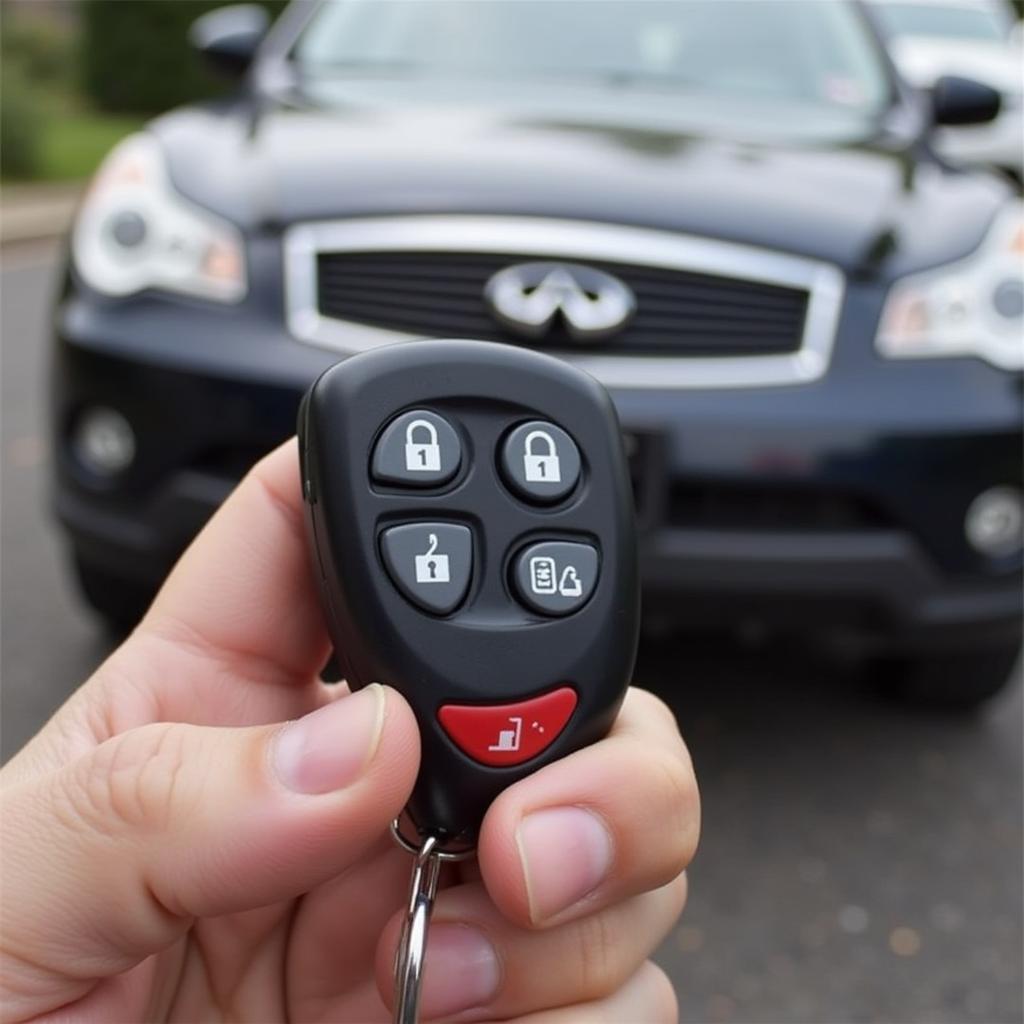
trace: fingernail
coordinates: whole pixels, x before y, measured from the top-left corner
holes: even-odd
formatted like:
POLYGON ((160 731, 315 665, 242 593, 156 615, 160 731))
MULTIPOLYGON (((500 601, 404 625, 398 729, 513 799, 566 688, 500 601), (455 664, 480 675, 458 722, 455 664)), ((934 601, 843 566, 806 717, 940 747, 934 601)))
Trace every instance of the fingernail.
POLYGON ((541 810, 528 814, 518 826, 517 841, 525 877, 531 917, 534 923, 543 922, 578 902, 596 889, 608 874, 612 864, 613 846, 609 831, 599 817, 587 810, 577 807, 561 807, 541 810))
POLYGON ((382 732, 386 699, 382 686, 372 684, 352 695, 342 698, 285 726, 275 739, 273 757, 277 775, 286 788, 301 794, 321 794, 340 789, 354 782, 360 776, 375 752, 382 732))
POLYGON ((482 933, 470 926, 459 924, 437 923, 432 926, 429 933, 420 1005, 422 1018, 445 1018, 466 1010, 487 1005, 495 998, 500 982, 500 967, 495 949, 482 933))

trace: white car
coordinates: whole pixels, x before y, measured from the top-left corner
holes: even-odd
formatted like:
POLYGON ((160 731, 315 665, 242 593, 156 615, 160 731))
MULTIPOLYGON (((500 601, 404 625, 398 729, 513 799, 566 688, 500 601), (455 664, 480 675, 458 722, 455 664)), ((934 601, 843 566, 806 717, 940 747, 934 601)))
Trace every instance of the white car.
POLYGON ((1003 106, 999 117, 989 124, 941 129, 935 136, 936 148, 950 160, 993 165, 1012 173, 1019 181, 1024 179, 1024 109, 1021 102, 1024 89, 1024 52, 1020 22, 1016 24, 1013 12, 1007 0, 871 0, 882 30, 888 39, 891 57, 906 80, 919 88, 931 88, 942 75, 954 75, 979 81, 1001 92, 1003 106))

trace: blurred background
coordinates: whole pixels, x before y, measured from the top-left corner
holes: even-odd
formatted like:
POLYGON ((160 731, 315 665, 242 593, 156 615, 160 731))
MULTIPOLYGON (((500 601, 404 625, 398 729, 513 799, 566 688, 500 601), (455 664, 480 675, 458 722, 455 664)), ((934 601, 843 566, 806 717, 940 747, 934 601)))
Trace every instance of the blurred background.
POLYGON ((698 764, 706 823, 685 917, 658 955, 675 981, 685 1021, 1022 1021, 1022 982, 1021 366, 1024 361, 1024 222, 1021 215, 1021 6, 995 0, 616 3, 341 2, 226 6, 209 0, 0 0, 0 377, 2 381, 2 755, 8 759, 129 628, 178 553, 250 463, 291 431, 299 394, 339 355, 401 337, 465 334, 545 347, 595 372, 613 391, 632 458, 645 566, 645 628, 638 679, 671 702, 698 764), (591 297, 587 266, 611 275, 632 294, 636 311, 611 337, 587 338, 563 312, 545 336, 531 335, 485 297, 493 273, 552 259, 591 297))

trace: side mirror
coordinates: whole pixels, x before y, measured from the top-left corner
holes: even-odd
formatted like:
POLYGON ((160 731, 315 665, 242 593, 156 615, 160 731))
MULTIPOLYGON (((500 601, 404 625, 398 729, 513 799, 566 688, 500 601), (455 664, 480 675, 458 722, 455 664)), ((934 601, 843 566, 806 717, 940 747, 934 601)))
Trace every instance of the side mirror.
POLYGON ((214 69, 231 77, 241 77, 248 68, 269 26, 269 16, 264 8, 256 4, 239 4, 213 10, 199 17, 192 25, 189 31, 189 41, 214 69))
POLYGON ((935 125, 972 125, 990 122, 998 116, 1001 108, 1001 97, 999 92, 991 87, 975 80, 956 76, 942 76, 935 83, 931 91, 933 115, 935 125))

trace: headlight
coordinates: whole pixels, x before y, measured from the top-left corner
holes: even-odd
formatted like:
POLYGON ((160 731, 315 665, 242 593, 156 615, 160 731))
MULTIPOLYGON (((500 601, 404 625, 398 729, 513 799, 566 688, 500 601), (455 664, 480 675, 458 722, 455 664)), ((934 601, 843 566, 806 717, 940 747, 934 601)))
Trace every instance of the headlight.
POLYGON ((124 296, 147 288, 158 288, 226 302, 239 301, 247 290, 242 236, 232 224, 193 204, 173 190, 158 143, 150 136, 138 133, 122 141, 105 160, 85 196, 73 231, 72 248, 75 269, 88 285, 108 295, 124 296))
POLYGON ((1024 207, 1016 203, 996 218, 981 246, 968 257, 934 270, 903 278, 893 286, 883 311, 877 342, 878 349, 885 357, 910 358, 975 355, 1003 369, 1024 369, 1024 207))

